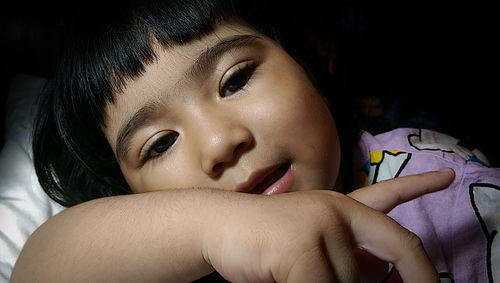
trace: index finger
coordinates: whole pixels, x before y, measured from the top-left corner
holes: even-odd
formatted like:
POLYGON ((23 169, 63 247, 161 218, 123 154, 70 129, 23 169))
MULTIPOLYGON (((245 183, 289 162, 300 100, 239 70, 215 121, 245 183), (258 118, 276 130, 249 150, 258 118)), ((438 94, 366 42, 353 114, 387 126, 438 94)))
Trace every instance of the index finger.
POLYGON ((380 182, 351 192, 348 196, 374 209, 387 213, 396 206, 407 201, 417 198, 425 194, 441 190, 449 186, 455 177, 455 172, 450 167, 442 170, 429 172, 416 175, 411 175, 392 179, 380 182))

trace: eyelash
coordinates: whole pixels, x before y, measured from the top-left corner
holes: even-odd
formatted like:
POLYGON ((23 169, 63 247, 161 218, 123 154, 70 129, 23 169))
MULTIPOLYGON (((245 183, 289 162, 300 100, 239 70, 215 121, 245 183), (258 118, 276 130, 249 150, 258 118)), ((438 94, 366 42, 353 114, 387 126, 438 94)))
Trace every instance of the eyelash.
MULTIPOLYGON (((233 72, 224 83, 221 79, 221 84, 219 90, 219 95, 222 97, 227 97, 232 95, 240 90, 245 86, 251 78, 257 66, 256 62, 243 62, 233 67, 239 68, 233 72), (229 90, 231 87, 231 82, 233 85, 233 89, 229 90), (226 91, 230 91, 230 94, 226 94, 226 91)), ((178 133, 173 132, 163 136, 159 138, 148 148, 146 152, 141 159, 141 165, 143 165, 147 162, 151 160, 155 159, 161 156, 168 151, 171 147, 176 141, 179 135, 178 133), (167 148, 158 150, 158 146, 164 146, 165 144, 167 148)))
POLYGON ((141 165, 143 165, 150 160, 155 159, 159 157, 169 150, 171 146, 175 143, 179 135, 179 134, 175 132, 171 132, 171 133, 166 134, 156 140, 152 145, 148 147, 146 152, 141 159, 141 165), (158 150, 159 145, 160 146, 165 146, 166 144, 167 148, 158 150))
POLYGON ((232 95, 245 87, 250 80, 254 73, 258 63, 251 61, 247 61, 237 64, 232 68, 238 68, 230 74, 229 78, 224 81, 224 76, 221 81, 219 91, 219 95, 224 98, 224 97, 228 97, 232 95), (230 92, 229 94, 225 93, 228 91, 230 92))

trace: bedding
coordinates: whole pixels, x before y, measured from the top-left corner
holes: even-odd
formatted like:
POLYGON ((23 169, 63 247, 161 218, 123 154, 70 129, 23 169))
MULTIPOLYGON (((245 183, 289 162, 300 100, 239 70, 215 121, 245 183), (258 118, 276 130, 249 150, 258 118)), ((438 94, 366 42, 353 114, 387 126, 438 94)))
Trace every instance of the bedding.
POLYGON ((31 134, 32 122, 36 109, 35 101, 37 96, 42 89, 46 81, 44 78, 20 74, 14 77, 10 86, 6 106, 5 144, 0 154, 0 282, 8 282, 15 262, 24 244, 33 231, 52 216, 65 209, 50 199, 43 191, 38 181, 32 161, 31 140, 31 134))

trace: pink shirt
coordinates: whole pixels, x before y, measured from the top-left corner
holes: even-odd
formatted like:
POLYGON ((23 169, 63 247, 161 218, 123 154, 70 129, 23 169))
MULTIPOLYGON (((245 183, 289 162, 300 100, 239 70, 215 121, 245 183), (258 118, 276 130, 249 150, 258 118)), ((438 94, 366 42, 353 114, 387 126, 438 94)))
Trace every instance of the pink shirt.
MULTIPOLYGON (((431 130, 402 128, 375 136, 363 132, 360 142, 360 149, 363 158, 366 162, 361 174, 366 184, 372 184, 386 179, 452 167, 456 173, 455 181, 445 190, 423 196, 415 200, 400 205, 387 214, 400 224, 420 237, 428 254, 439 272, 442 282, 500 282, 500 240, 497 234, 500 229, 500 168, 489 168, 487 159, 478 150, 465 148, 459 145, 459 140, 431 130)), ((398 282, 398 273, 392 270, 387 282, 398 282)))

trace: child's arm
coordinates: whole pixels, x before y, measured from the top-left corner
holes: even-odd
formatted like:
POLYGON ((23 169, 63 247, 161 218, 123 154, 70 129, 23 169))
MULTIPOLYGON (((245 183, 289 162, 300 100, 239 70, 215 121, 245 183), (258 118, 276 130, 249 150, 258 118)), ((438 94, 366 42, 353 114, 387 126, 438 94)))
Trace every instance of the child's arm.
MULTIPOLYGON (((100 199, 70 208, 50 220, 36 231, 28 241, 19 258, 11 278, 12 282, 167 282, 180 282, 193 280, 216 270, 230 280, 239 282, 248 279, 283 282, 287 281, 308 282, 355 279, 357 275, 353 246, 360 246, 384 260, 395 263, 405 282, 431 282, 437 276, 418 239, 386 216, 367 207, 346 196, 331 191, 315 191, 292 193, 267 197, 207 189, 186 189, 100 199)), ((398 179, 378 185, 397 185, 398 179)), ((448 177, 439 174, 430 178, 442 180, 448 177)), ((427 191, 433 183, 425 182, 427 191)), ((436 181, 435 189, 444 184, 436 181)), ((428 176, 416 176, 424 181, 428 176)), ((414 186, 423 182, 413 182, 414 186)))
POLYGON ((205 263, 201 254, 201 236, 207 205, 210 201, 204 202, 203 198, 209 197, 209 192, 201 190, 180 190, 139 194, 99 199, 69 208, 50 219, 33 233, 25 245, 19 257, 11 277, 11 282, 155 282, 160 281, 185 282, 209 273, 214 270, 205 263))

